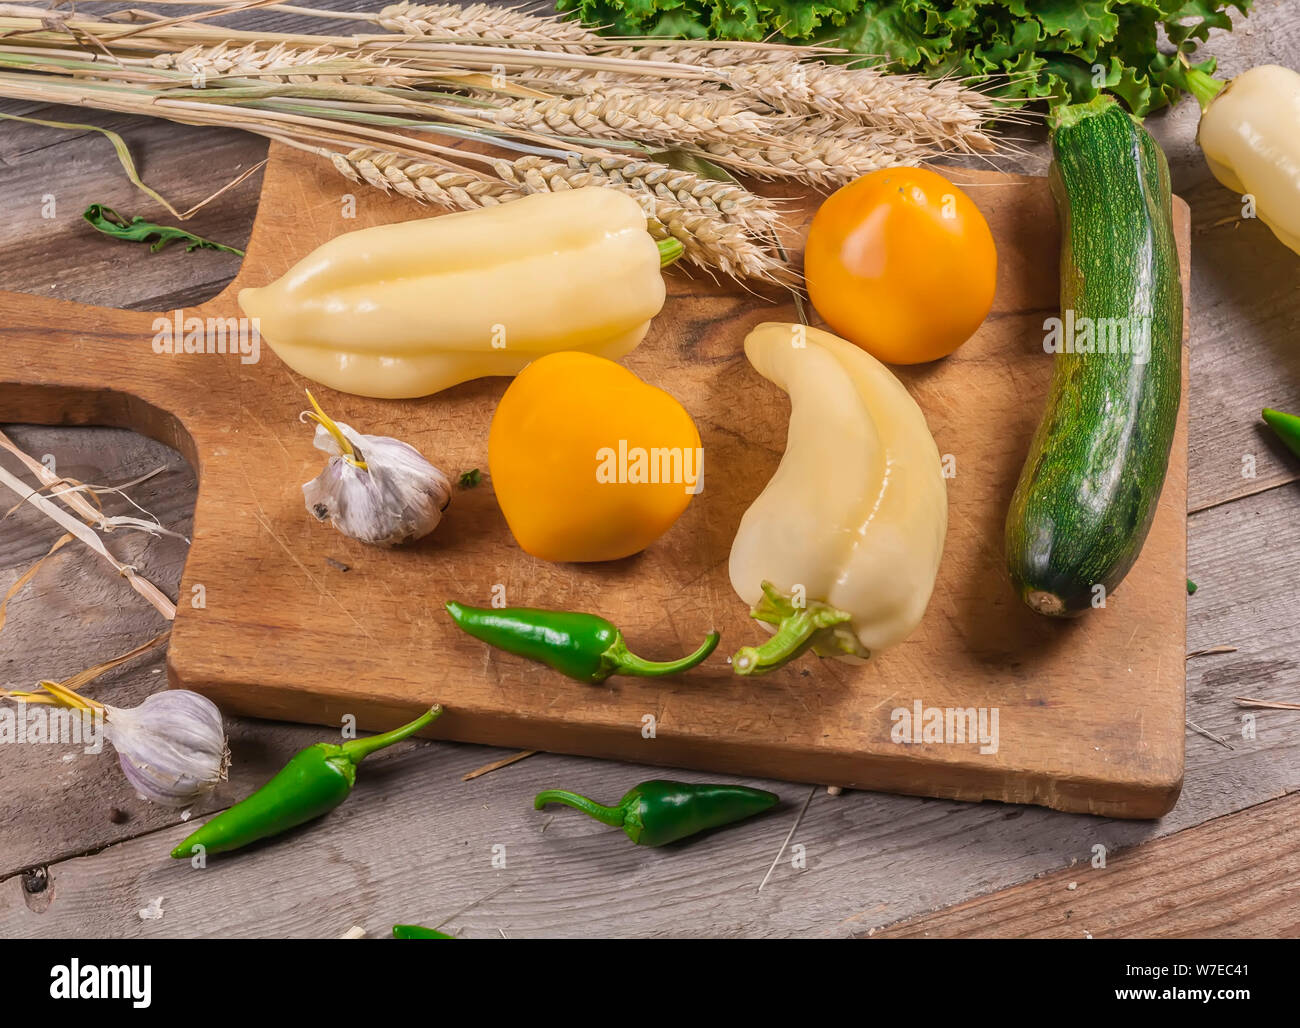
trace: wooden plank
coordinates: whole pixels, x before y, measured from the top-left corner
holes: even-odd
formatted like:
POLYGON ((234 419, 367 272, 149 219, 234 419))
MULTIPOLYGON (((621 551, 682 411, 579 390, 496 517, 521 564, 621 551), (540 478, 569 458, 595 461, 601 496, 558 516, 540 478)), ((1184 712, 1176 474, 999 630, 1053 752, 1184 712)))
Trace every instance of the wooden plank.
POLYGON ((1221 818, 1124 853, 1107 857, 1103 867, 1089 862, 1009 889, 870 933, 877 938, 1300 938, 1300 796, 1292 796, 1221 818))

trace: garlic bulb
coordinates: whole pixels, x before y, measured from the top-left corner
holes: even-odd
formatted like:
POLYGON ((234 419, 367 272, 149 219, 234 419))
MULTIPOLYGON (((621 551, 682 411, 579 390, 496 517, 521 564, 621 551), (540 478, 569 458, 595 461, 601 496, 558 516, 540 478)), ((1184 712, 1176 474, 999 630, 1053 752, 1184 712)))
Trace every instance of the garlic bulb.
POLYGON ((394 438, 364 435, 347 425, 333 422, 307 393, 315 409, 302 416, 316 422, 315 447, 332 455, 322 474, 302 486, 307 509, 320 521, 329 521, 343 534, 366 543, 390 546, 425 536, 436 528, 451 498, 452 486, 449 477, 423 457, 415 448, 394 438))
POLYGON ((170 807, 186 807, 225 779, 230 757, 220 711, 208 698, 187 690, 166 690, 152 695, 136 708, 104 707, 104 732, 119 754, 119 761, 129 781, 143 799, 170 807))

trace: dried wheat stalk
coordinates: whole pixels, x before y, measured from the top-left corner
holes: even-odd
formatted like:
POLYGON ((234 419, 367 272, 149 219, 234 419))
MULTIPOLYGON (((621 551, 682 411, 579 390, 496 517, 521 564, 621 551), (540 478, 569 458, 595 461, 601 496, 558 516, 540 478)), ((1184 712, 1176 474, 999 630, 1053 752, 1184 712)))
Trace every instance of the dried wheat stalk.
POLYGON ((344 153, 321 151, 341 174, 355 182, 363 182, 385 191, 394 191, 409 198, 459 210, 467 210, 499 204, 526 195, 521 190, 489 176, 458 170, 377 150, 363 148, 344 153))
POLYGON ((775 108, 794 114, 818 113, 845 122, 886 129, 906 139, 967 151, 990 151, 996 147, 980 129, 997 115, 997 106, 987 96, 953 81, 928 79, 920 76, 886 74, 870 68, 852 68, 816 62, 783 65, 753 64, 724 68, 724 73, 735 89, 760 97, 775 108))
POLYGON ((946 148, 977 150, 992 147, 980 127, 1003 109, 960 84, 822 63, 819 48, 760 44, 606 39, 575 23, 493 6, 401 3, 353 19, 375 21, 397 35, 261 35, 172 19, 122 32, 112 26, 67 15, 50 22, 32 13, 6 18, 8 63, 28 45, 44 56, 0 74, 0 96, 146 114, 189 124, 231 125, 325 156, 348 178, 416 199, 462 210, 502 203, 530 193, 595 185, 620 189, 642 201, 652 234, 682 240, 687 261, 735 276, 784 283, 794 278, 776 242, 778 206, 733 181, 716 181, 645 157, 654 148, 683 152, 750 175, 833 187, 881 167, 918 162, 946 148), (459 153, 429 135, 466 137, 491 148, 492 155, 459 153), (500 65, 510 70, 505 86, 488 78, 500 65), (202 79, 207 89, 186 89, 182 76, 202 79), (520 99, 520 83, 540 87, 532 98, 520 99), (472 94, 469 100, 448 95, 447 88, 472 94))
MULTIPOLYGON (((454 4, 418 5, 403 3, 384 8, 375 19, 381 26, 415 35, 504 42, 538 48, 582 48, 620 59, 675 62, 711 68, 737 92, 791 114, 823 114, 848 124, 889 129, 908 141, 969 152, 994 150, 995 146, 981 128, 998 114, 998 106, 986 95, 954 81, 884 73, 876 69, 800 61, 800 48, 716 46, 687 42, 677 43, 616 44, 571 22, 476 4, 464 8, 454 4)), ((578 89, 603 88, 622 83, 650 93, 659 88, 681 91, 681 83, 655 82, 654 78, 608 72, 593 74, 570 68, 540 68, 528 73, 528 82, 578 89)), ((717 85, 697 87, 709 100, 727 95, 717 85)))
POLYGON ((688 208, 699 208, 760 236, 767 236, 781 220, 781 212, 773 202, 752 192, 738 183, 705 178, 688 171, 672 168, 653 160, 611 154, 588 158, 575 156, 569 159, 570 166, 583 169, 593 175, 630 189, 650 192, 688 208))
POLYGON ((571 137, 588 137, 665 144, 696 144, 773 138, 779 127, 770 117, 752 111, 741 101, 730 99, 686 99, 621 91, 612 93, 545 100, 520 100, 490 108, 472 109, 464 111, 505 127, 571 137))
POLYGON ((768 179, 790 179, 832 189, 881 168, 916 164, 933 155, 933 150, 923 144, 898 139, 886 131, 865 129, 850 132, 830 119, 813 117, 802 123, 799 130, 756 145, 733 141, 708 143, 703 148, 705 156, 738 172, 768 179))
POLYGON ((481 3, 423 5, 403 2, 385 7, 372 18, 374 22, 389 31, 414 36, 431 36, 452 39, 475 39, 503 42, 507 41, 539 46, 553 46, 602 44, 606 41, 577 22, 527 14, 515 8, 504 8, 481 3))
POLYGON ((758 214, 765 202, 749 193, 751 200, 739 201, 740 186, 706 182, 687 172, 659 173, 613 156, 588 163, 574 156, 569 163, 533 156, 512 161, 497 160, 492 163, 497 178, 368 149, 356 149, 346 154, 320 150, 345 177, 418 200, 464 210, 507 202, 527 194, 594 186, 616 187, 640 200, 647 214, 647 227, 655 238, 675 237, 683 243, 685 259, 709 271, 720 270, 731 276, 789 284, 794 276, 780 258, 753 238, 756 226, 768 232, 777 212, 758 214))
MULTIPOLYGON (((647 215, 648 229, 655 238, 674 237, 683 244, 685 259, 709 271, 717 270, 740 279, 754 279, 783 284, 793 284, 794 278, 788 266, 769 248, 756 242, 750 231, 717 215, 714 211, 655 192, 647 192, 633 188, 630 193, 641 200, 647 215)), ((568 164, 539 157, 525 157, 497 170, 503 178, 509 173, 522 185, 535 192, 618 184, 590 166, 568 164)))
POLYGON ((403 69, 370 57, 350 56, 342 57, 318 48, 292 48, 283 43, 268 46, 252 43, 239 47, 223 43, 215 45, 198 44, 179 52, 158 54, 149 62, 153 68, 182 71, 203 80, 224 76, 254 78, 277 83, 301 83, 393 84, 404 79, 403 69))
MULTIPOLYGON (((510 45, 552 52, 596 52, 619 60, 664 61, 708 67, 713 64, 733 64, 740 60, 791 61, 792 50, 780 47, 747 49, 710 47, 685 42, 636 46, 613 43, 576 22, 483 5, 432 4, 428 5, 401 3, 383 8, 373 20, 389 30, 415 36, 510 45)), ((557 89, 579 94, 625 86, 651 93, 682 94, 682 83, 629 69, 625 72, 559 67, 541 67, 519 74, 520 83, 535 88, 557 89)), ((735 92, 721 82, 693 84, 692 96, 701 99, 735 98, 735 92)))

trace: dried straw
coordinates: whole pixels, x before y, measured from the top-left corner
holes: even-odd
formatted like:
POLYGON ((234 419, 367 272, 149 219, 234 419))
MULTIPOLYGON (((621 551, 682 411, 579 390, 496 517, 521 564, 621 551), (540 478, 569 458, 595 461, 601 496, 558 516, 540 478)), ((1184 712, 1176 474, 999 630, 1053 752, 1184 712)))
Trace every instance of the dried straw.
POLYGON ((477 39, 563 49, 565 44, 587 45, 605 43, 603 39, 577 22, 553 17, 530 15, 519 10, 480 3, 423 5, 403 2, 385 7, 372 17, 375 23, 393 32, 409 35, 459 39, 477 39))
POLYGON ((696 145, 714 142, 726 145, 738 139, 756 140, 774 137, 777 127, 770 119, 751 110, 740 100, 679 99, 671 96, 645 95, 624 91, 611 94, 544 100, 520 100, 498 107, 467 110, 500 126, 562 136, 620 140, 633 139, 647 143, 696 145))
MULTIPOLYGON (((625 61, 667 62, 713 69, 722 81, 751 102, 755 97, 776 110, 798 115, 821 114, 846 124, 888 129, 906 140, 967 152, 989 152, 997 148, 981 128, 999 114, 999 105, 982 93, 952 80, 888 74, 875 67, 834 65, 800 60, 809 48, 774 45, 707 44, 689 41, 612 42, 572 22, 477 4, 464 7, 453 4, 418 5, 403 3, 384 8, 374 20, 390 30, 427 37, 502 43, 546 50, 587 50, 625 61)), ((607 88, 616 82, 652 91, 651 82, 629 70, 593 74, 570 68, 539 68, 528 73, 530 81, 580 88, 607 88)), ((702 87, 697 94, 713 99, 724 95, 717 87, 702 87)), ((663 83, 668 89, 681 89, 680 83, 663 83)))
POLYGON ((197 44, 180 52, 159 54, 149 64, 156 69, 181 71, 205 84, 208 80, 223 77, 255 78, 263 82, 305 84, 309 83, 394 84, 407 77, 400 66, 393 66, 372 57, 341 57, 317 47, 293 48, 284 43, 268 46, 251 43, 238 47, 223 43, 215 45, 197 44))
POLYGON ((755 145, 736 141, 722 141, 706 144, 704 150, 709 159, 743 173, 766 179, 789 179, 832 189, 881 168, 917 164, 934 153, 923 144, 899 139, 882 130, 860 129, 852 133, 826 119, 812 118, 803 123, 799 130, 755 145))
POLYGON ((950 80, 925 78, 921 76, 886 74, 874 68, 850 67, 813 62, 776 65, 761 63, 725 68, 726 77, 735 89, 757 96, 777 109, 796 114, 820 113, 845 124, 856 124, 885 129, 904 139, 967 152, 991 152, 997 147, 981 128, 998 114, 998 107, 987 95, 950 80))

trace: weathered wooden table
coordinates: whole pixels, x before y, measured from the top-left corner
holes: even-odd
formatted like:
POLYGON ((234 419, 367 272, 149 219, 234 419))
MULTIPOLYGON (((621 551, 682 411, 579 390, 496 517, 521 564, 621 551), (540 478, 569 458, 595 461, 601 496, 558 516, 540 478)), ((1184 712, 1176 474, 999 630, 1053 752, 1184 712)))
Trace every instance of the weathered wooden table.
MULTIPOLYGON (((483 747, 418 742, 373 758, 350 803, 293 839, 193 874, 165 854, 187 831, 179 816, 136 799, 106 753, 96 756, 44 746, 0 747, 0 936, 336 936, 357 924, 379 935, 397 921, 440 923, 461 935, 809 935, 1298 935, 1300 925, 1300 712, 1240 709, 1235 696, 1300 702, 1295 582, 1300 579, 1300 465, 1260 427, 1260 407, 1300 408, 1300 260, 1240 212, 1240 200, 1213 181, 1193 141, 1197 112, 1190 100, 1148 122, 1168 153, 1176 191, 1190 203, 1193 217, 1189 573, 1200 588, 1188 601, 1188 728, 1186 785, 1177 807, 1158 823, 1122 822, 993 804, 977 805, 765 783, 785 799, 784 811, 670 853, 636 849, 595 823, 534 813, 527 800, 537 788, 559 784, 604 796, 654 773, 654 769, 542 754, 467 782, 461 776, 509 754, 483 747), (811 802, 765 887, 758 888, 806 800, 811 802), (144 920, 137 912, 160 896, 164 917, 144 920)), ((174 248, 154 257, 87 231, 79 214, 92 201, 154 216, 125 179, 105 138, 4 121, 0 133, 0 288, 106 305, 159 311, 212 297, 234 274, 238 257, 174 248)), ((74 673, 143 642, 165 628, 163 620, 86 549, 69 546, 52 557, 10 605, 0 644, 0 686, 18 688, 74 673)), ((4 426, 20 447, 82 481, 112 484, 164 467, 130 494, 169 526, 185 533, 194 499, 194 475, 178 454, 125 431, 4 426)), ((108 126, 124 134, 146 180, 180 206, 198 202, 262 157, 266 145, 252 136, 79 111, 8 104, 1 111, 108 126)), ((232 780, 194 815, 224 807, 249 792, 322 729, 237 720, 231 724, 232 780)), ((1211 42, 1226 76, 1260 63, 1300 64, 1300 9, 1285 0, 1259 0, 1257 11, 1232 34, 1211 42)), ((0 522, 0 595, 54 542, 55 527, 25 506, 0 522)), ((115 554, 176 595, 185 544, 124 533, 110 538, 115 554)), ((192 219, 191 230, 236 246, 247 238, 259 189, 255 176, 192 219)), ((92 694, 115 705, 132 705, 163 684, 160 654, 103 676, 92 694)), ((1041 173, 1046 162, 1041 139, 1007 169, 1041 173)), ((291 16, 263 13, 259 24, 284 28, 291 16)))

